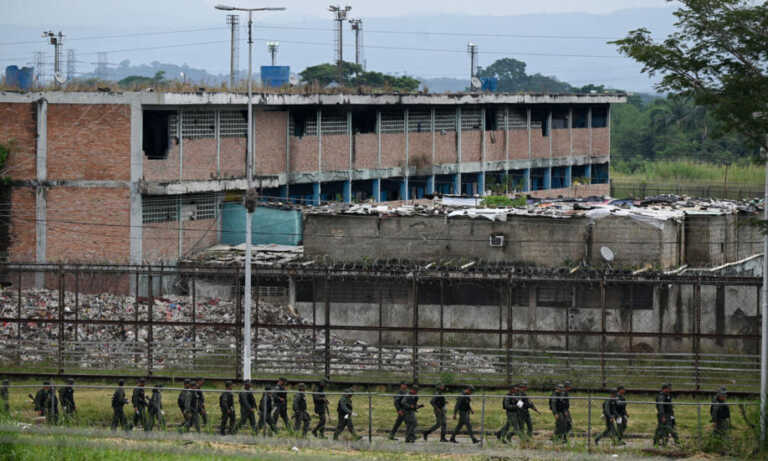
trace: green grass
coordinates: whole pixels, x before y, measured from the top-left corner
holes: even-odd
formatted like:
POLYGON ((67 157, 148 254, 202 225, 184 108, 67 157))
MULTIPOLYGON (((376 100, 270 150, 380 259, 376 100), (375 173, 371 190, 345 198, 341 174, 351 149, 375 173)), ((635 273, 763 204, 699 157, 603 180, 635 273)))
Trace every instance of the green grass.
MULTIPOLYGON (((677 161, 667 161, 645 162, 642 169, 630 173, 618 170, 614 168, 611 172, 611 177, 614 182, 630 182, 656 184, 678 183, 687 184, 704 184, 723 185, 726 167, 722 165, 684 160, 677 161)), ((760 165, 744 162, 728 166, 728 185, 745 185, 760 186, 764 184, 765 176, 765 169, 760 165)))

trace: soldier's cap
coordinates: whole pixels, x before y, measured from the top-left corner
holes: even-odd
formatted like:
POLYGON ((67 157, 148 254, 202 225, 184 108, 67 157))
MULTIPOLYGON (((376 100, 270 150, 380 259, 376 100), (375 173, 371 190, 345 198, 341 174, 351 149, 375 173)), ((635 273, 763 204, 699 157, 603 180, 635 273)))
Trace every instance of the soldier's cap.
POLYGON ((145 379, 143 378, 139 378, 138 381, 139 384, 143 384, 145 383, 145 379))
POLYGON ((663 383, 661 387, 662 390, 668 388, 670 388, 670 384, 668 383, 663 383))
POLYGON ((72 378, 68 378, 67 381, 68 384, 74 384, 74 379, 72 378))
POLYGON ((572 387, 572 385, 571 381, 565 381, 564 384, 565 387, 572 387))
POLYGON ((419 389, 419 385, 417 384, 413 384, 412 386, 411 384, 411 389, 413 390, 417 390, 419 389))
POLYGON ((725 387, 721 387, 718 391, 718 395, 727 395, 727 389, 725 387))
POLYGON ((609 393, 612 395, 613 395, 617 394, 618 390, 616 389, 610 389, 609 393))
POLYGON ((43 385, 47 386, 50 385, 50 382, 46 380, 47 381, 43 381, 43 385))
POLYGON ((279 381, 283 382, 287 382, 287 380, 283 377, 279 377, 278 380, 279 381))
POLYGON ((232 381, 228 380, 224 382, 226 387, 231 387, 232 385, 232 381))
POLYGON ((616 390, 618 391, 616 392, 623 390, 625 390, 625 387, 623 385, 619 385, 620 386, 617 386, 616 390))
POLYGON ((188 379, 184 379, 183 383, 186 385, 187 385, 191 383, 190 379, 186 378, 188 379))
POLYGON ((304 383, 300 383, 297 385, 298 389, 303 390, 304 390, 306 386, 305 385, 304 383))
POLYGON ((556 385, 556 389, 559 390, 563 390, 565 387, 565 385, 561 383, 559 383, 556 385))
POLYGON ((475 391, 475 387, 473 385, 469 385, 465 388, 473 392, 475 391))
POLYGON ((405 386, 403 385, 407 386, 408 383, 405 381, 401 381, 400 384, 400 386, 405 386))
POLYGON ((517 386, 515 387, 520 388, 527 387, 527 383, 525 382, 521 382, 515 385, 517 386))
POLYGON ((354 391, 354 390, 351 386, 344 391, 348 394, 352 394, 354 391))
POLYGON ((119 379, 118 381, 118 385, 120 386, 124 385, 124 379, 119 379))

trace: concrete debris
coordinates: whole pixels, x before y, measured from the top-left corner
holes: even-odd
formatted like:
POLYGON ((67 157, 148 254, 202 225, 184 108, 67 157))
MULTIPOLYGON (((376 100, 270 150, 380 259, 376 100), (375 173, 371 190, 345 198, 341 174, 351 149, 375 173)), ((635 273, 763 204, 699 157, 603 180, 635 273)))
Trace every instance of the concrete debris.
MULTIPOLYGON (((303 246, 298 246, 271 244, 252 245, 252 260, 254 264, 266 266, 278 265, 283 265, 301 260, 303 256, 303 246)), ((209 248, 191 257, 187 262, 204 263, 210 263, 224 265, 243 265, 245 258, 245 244, 236 245, 234 246, 224 244, 220 244, 209 248)))
MULTIPOLYGON (((145 325, 79 323, 66 325, 63 332, 62 367, 86 369, 147 369, 149 328, 145 325)), ((0 323, 0 364, 16 364, 20 356, 22 364, 55 364, 57 360, 59 331, 56 321, 59 316, 59 294, 58 290, 28 289, 21 292, 21 318, 30 319, 22 324, 19 342, 16 324, 11 322, 0 323)), ((238 361, 235 329, 231 327, 198 326, 194 335, 192 326, 154 325, 152 346, 153 369, 194 369, 197 364, 215 361, 222 370, 234 370, 238 361)), ((258 341, 254 340, 258 371, 263 372, 309 374, 322 373, 324 369, 325 337, 323 330, 288 328, 258 328, 258 341)), ((399 372, 410 368, 413 356, 411 346, 374 346, 360 340, 343 339, 330 334, 331 365, 334 372, 349 374, 380 371, 399 372)), ((65 310, 61 313, 66 320, 146 321, 149 315, 149 299, 130 296, 106 294, 79 294, 76 308, 74 292, 64 292, 65 310)), ((446 349, 443 356, 443 369, 458 373, 498 373, 492 358, 462 350, 446 349)), ((154 299, 151 318, 156 322, 192 322, 193 309, 190 296, 164 295, 154 299)), ((195 308, 195 323, 235 323, 235 302, 220 298, 198 298, 195 308)), ((311 325, 311 321, 303 318, 291 306, 274 304, 261 301, 257 307, 261 323, 292 326, 311 325)), ((15 318, 19 311, 18 290, 0 290, 0 318, 15 318)), ((419 358, 427 366, 439 366, 439 349, 421 348, 419 358)))

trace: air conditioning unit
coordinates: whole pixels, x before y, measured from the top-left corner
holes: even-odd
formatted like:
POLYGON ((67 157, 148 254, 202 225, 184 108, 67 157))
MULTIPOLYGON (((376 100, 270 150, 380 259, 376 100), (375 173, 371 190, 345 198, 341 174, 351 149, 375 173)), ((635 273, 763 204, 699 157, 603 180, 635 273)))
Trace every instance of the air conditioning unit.
POLYGON ((489 243, 490 247, 495 247, 499 248, 504 247, 504 235, 502 234, 491 234, 489 238, 489 243))

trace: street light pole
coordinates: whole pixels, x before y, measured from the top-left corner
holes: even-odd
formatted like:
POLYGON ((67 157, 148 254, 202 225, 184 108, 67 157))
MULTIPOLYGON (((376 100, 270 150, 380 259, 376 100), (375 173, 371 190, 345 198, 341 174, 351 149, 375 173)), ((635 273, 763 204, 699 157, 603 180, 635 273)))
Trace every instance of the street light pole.
POLYGON ((247 113, 247 147, 246 170, 247 187, 246 200, 246 232, 244 301, 243 352, 243 369, 242 374, 244 380, 251 380, 251 359, 252 355, 251 344, 251 327, 252 311, 251 307, 252 295, 252 284, 251 265, 253 204, 248 202, 248 194, 253 191, 253 167, 254 163, 253 151, 252 96, 252 49, 253 45, 252 28, 252 11, 281 11, 287 9, 283 7, 273 8, 241 8, 223 5, 215 5, 216 9, 227 11, 248 11, 248 90, 247 113))
MULTIPOLYGON (((761 367, 760 408, 761 434, 761 444, 764 448, 766 444, 766 408, 768 395, 768 228, 763 228, 764 233, 763 269, 762 302, 762 313, 761 356, 761 367)), ((764 220, 768 224, 768 151, 766 151, 766 171, 764 197, 764 220)))

